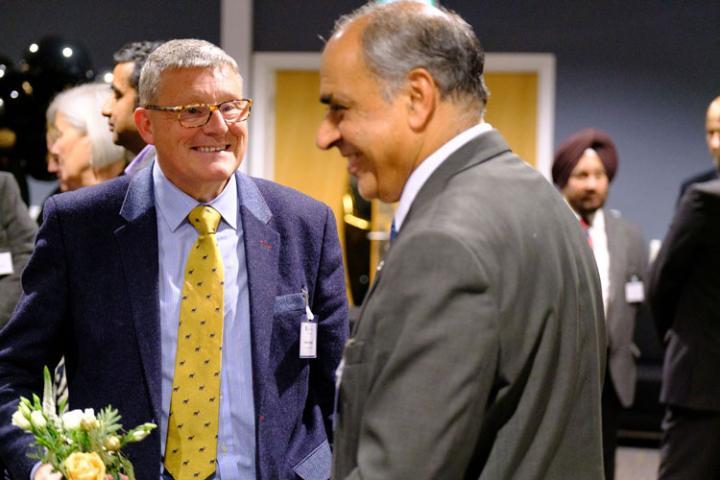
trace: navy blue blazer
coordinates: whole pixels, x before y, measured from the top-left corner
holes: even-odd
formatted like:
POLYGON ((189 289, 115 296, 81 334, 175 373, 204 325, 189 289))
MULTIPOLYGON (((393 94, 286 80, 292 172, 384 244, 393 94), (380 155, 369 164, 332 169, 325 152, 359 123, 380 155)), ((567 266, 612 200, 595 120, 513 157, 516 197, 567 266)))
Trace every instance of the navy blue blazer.
MULTIPOLYGON (((25 457, 30 437, 9 424, 19 397, 41 392, 42 366, 53 365, 65 354, 71 408, 101 408, 110 404, 118 409, 127 427, 160 419, 161 379, 158 273, 158 241, 151 167, 133 177, 124 176, 101 185, 51 197, 45 204, 45 219, 36 241, 36 248, 22 277, 24 292, 13 318, 0 333, 0 458, 15 478, 26 480, 35 461, 25 457)), ((246 252, 250 302, 254 396, 256 413, 257 473, 259 479, 328 479, 331 461, 330 442, 335 372, 347 334, 347 312, 342 259, 333 213, 327 206, 283 186, 237 174, 239 203, 246 252), (309 290, 312 311, 319 317, 317 360, 299 359, 299 323, 304 317, 303 286, 309 290)), ((143 442, 126 448, 139 479, 158 478, 161 464, 160 438, 157 430, 143 442)))

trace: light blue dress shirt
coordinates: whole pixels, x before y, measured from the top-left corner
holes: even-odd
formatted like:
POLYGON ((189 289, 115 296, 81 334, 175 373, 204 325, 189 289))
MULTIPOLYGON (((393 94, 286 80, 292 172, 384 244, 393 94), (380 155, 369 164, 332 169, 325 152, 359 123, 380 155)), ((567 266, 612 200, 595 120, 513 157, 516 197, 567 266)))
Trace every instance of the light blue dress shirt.
MULTIPOLYGON (((225 480, 256 479, 256 461, 255 420, 253 392, 248 280, 242 227, 239 214, 238 186, 234 174, 222 193, 208 204, 217 210, 222 217, 216 236, 221 253, 224 271, 224 314, 223 349, 217 454, 218 466, 215 478, 225 480)), ((185 218, 199 202, 180 190, 166 178, 158 164, 154 163, 152 168, 158 231, 159 283, 161 332, 162 404, 160 424, 161 446, 164 455, 174 369, 181 295, 187 254, 197 237, 197 232, 185 218)))

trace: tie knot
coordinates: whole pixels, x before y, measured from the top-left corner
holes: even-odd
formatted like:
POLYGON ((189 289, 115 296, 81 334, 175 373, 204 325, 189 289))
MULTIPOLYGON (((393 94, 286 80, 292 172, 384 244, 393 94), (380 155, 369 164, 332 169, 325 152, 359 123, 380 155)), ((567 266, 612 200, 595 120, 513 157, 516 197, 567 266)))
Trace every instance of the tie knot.
POLYGON ((220 213, 212 207, 205 205, 199 205, 192 209, 188 217, 188 219, 193 226, 201 235, 214 234, 217 230, 221 217, 220 213))
POLYGON ((396 238, 398 233, 395 225, 395 221, 394 218, 391 224, 390 235, 390 242, 392 243, 395 239, 396 238))

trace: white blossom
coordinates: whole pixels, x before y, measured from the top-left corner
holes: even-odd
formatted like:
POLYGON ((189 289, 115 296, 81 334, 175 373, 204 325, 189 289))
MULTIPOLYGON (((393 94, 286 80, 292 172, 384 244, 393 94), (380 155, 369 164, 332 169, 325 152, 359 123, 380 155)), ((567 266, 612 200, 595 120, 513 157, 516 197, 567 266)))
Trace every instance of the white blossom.
POLYGON ((121 444, 120 440, 117 436, 113 435, 109 435, 104 441, 104 447, 109 451, 116 451, 120 449, 121 444))
POLYGON ((81 422, 83 418, 83 410, 76 409, 64 413, 61 418, 64 428, 71 431, 80 430, 81 422))
POLYGON ((13 425, 26 431, 30 430, 31 426, 30 422, 19 408, 12 416, 12 423, 13 425))
POLYGON ((99 422, 96 417, 93 409, 89 408, 84 410, 80 422, 81 427, 86 431, 89 431, 95 428, 99 428, 99 422))
POLYGON ((36 428, 41 430, 47 427, 47 421, 42 411, 36 410, 31 412, 30 420, 31 424, 36 428))

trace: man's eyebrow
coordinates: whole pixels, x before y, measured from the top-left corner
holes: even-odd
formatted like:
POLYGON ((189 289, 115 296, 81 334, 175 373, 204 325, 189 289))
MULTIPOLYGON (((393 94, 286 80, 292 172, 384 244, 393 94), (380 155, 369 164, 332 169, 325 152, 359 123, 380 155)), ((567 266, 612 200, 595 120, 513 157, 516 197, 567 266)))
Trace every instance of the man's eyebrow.
POLYGON ((320 100, 321 103, 327 105, 333 103, 333 98, 331 94, 326 94, 328 95, 321 95, 320 100))
POLYGON ((115 84, 111 84, 110 87, 113 92, 121 94, 123 93, 115 84))

